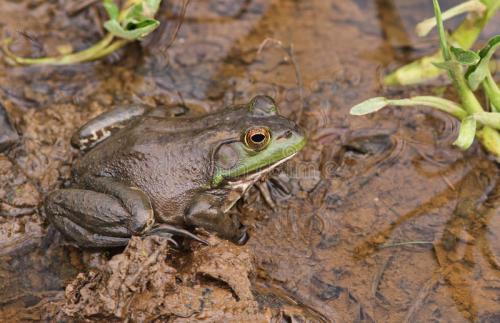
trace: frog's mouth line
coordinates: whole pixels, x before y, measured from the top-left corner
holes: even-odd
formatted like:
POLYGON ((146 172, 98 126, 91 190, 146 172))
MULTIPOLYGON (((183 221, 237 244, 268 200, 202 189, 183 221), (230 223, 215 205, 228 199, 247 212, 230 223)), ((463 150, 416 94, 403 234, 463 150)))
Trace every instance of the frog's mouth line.
POLYGON ((297 152, 274 164, 261 168, 255 171, 249 175, 242 176, 239 180, 227 180, 225 187, 229 189, 236 194, 232 197, 227 200, 224 209, 224 213, 231 209, 234 205, 245 192, 264 174, 269 172, 278 166, 292 158, 297 154, 297 152))
POLYGON ((237 190, 241 187, 243 187, 242 194, 254 183, 264 174, 269 172, 280 165, 294 157, 297 153, 297 152, 275 163, 265 167, 258 169, 252 173, 241 176, 238 180, 227 180, 226 187, 237 190))

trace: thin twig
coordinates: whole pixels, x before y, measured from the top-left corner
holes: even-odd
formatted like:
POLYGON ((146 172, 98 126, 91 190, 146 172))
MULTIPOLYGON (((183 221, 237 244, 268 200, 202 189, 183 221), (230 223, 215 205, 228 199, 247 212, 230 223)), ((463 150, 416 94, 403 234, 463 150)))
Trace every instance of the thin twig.
POLYGON ((41 42, 34 36, 30 35, 28 32, 24 31, 18 31, 19 34, 28 40, 35 46, 37 50, 43 50, 43 46, 41 42))
POLYGON ((289 55, 293 66, 294 66, 295 73, 298 89, 299 87, 299 96, 301 103, 301 105, 298 113, 296 118, 296 122, 299 123, 302 117, 302 115, 304 108, 304 101, 303 86, 303 82, 301 74, 300 69, 294 55, 293 44, 290 44, 289 51, 290 49, 290 51, 289 55))
POLYGON ((442 173, 441 176, 444 181, 450 188, 451 189, 454 191, 456 191, 456 189, 452 182, 444 175, 442 173))
POLYGON ((263 50, 270 44, 275 46, 283 50, 287 55, 287 59, 289 59, 292 64, 294 68, 296 81, 299 92, 299 96, 301 103, 300 108, 295 119, 296 123, 300 123, 302 116, 304 108, 304 99, 303 82, 301 72, 295 57, 293 46, 291 43, 288 47, 284 45, 282 41, 272 38, 266 38, 259 46, 257 51, 257 55, 260 55, 263 50))
POLYGON ((173 44, 184 21, 185 16, 186 14, 187 8, 190 2, 190 0, 184 0, 181 10, 180 14, 179 23, 177 24, 171 39, 164 48, 160 49, 162 52, 166 52, 173 44))
POLYGON ((66 9, 68 13, 69 16, 72 16, 76 14, 82 10, 94 4, 100 0, 85 0, 80 2, 71 2, 71 3, 66 9))

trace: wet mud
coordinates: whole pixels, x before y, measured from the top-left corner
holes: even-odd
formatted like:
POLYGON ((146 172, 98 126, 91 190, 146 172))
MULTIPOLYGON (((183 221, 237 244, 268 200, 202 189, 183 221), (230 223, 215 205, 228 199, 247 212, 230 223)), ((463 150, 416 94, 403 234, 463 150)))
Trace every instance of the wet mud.
MULTIPOLYGON (((439 92, 452 99, 456 96, 443 78, 431 85, 386 89, 380 79, 390 69, 437 49, 437 36, 419 40, 412 31, 416 22, 433 15, 431 3, 419 0, 298 1, 272 0, 210 1, 192 0, 182 19, 182 1, 165 1, 161 11, 161 28, 139 44, 132 44, 103 61, 63 67, 13 67, 0 60, 0 139, 7 133, 13 138, 0 154, 0 321, 97 321, 220 322, 498 322, 500 318, 500 169, 476 144, 466 153, 452 147, 460 125, 448 115, 426 109, 388 109, 367 117, 352 117, 347 114, 352 105, 372 96, 402 96, 439 92), (186 244, 178 251, 159 238, 134 238, 125 250, 83 251, 67 242, 47 222, 40 208, 47 193, 68 183, 72 162, 81 154, 70 146, 71 135, 78 126, 114 105, 140 102, 155 106, 184 102, 212 111, 233 103, 247 102, 254 94, 268 94, 277 100, 281 113, 298 121, 308 134, 308 144, 300 154, 250 190, 236 206, 252 237, 244 248, 209 236, 210 245, 186 244), (174 44, 171 40, 179 22, 183 21, 174 44)), ((66 1, 21 0, 0 2, 0 36, 15 38, 11 49, 21 55, 39 56, 57 53, 58 46, 69 45, 76 50, 88 47, 101 37, 104 14, 101 7, 76 8, 66 1)), ((484 40, 497 31, 498 18, 485 31, 484 40)), ((459 1, 448 1, 442 5, 448 8, 459 1)))

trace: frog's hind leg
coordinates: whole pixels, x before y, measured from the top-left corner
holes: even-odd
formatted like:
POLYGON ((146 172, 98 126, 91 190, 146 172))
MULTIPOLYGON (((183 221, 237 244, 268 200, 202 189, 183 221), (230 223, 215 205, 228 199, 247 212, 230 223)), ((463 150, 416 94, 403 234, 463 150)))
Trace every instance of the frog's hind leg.
MULTIPOLYGON (((81 183, 86 187, 91 188, 96 191, 107 194, 119 200, 121 203, 131 214, 129 227, 135 233, 151 235, 159 235, 170 239, 173 236, 179 236, 198 241, 205 244, 209 244, 207 242, 189 231, 163 223, 154 225, 154 219, 153 210, 149 199, 145 193, 138 188, 129 186, 119 181, 106 177, 100 177, 88 176, 81 183)), ((170 241, 176 245, 175 241, 171 240, 170 241)))
POLYGON ((107 138, 113 133, 127 125, 132 120, 143 115, 147 112, 152 110, 153 108, 147 105, 135 104, 136 105, 119 106, 103 113, 85 124, 75 132, 71 139, 71 144, 76 148, 83 150, 87 150, 93 147, 107 138))
POLYGON ((131 228, 131 215, 119 201, 119 200, 109 195, 88 190, 76 189, 62 189, 53 192, 47 198, 45 202, 45 210, 48 218, 65 236, 77 242, 77 244, 83 247, 108 247, 125 246, 128 242, 130 238, 135 232, 131 228))
POLYGON ((78 245, 85 247, 110 247, 126 245, 132 235, 138 235, 153 234, 165 237, 173 244, 178 245, 171 237, 176 236, 181 236, 205 243, 207 242, 188 231, 165 224, 154 225, 154 212, 149 199, 145 193, 139 189, 108 177, 102 177, 86 176, 80 184, 80 188, 63 189, 52 192, 45 201, 45 209, 48 219, 66 236, 76 241, 78 245))

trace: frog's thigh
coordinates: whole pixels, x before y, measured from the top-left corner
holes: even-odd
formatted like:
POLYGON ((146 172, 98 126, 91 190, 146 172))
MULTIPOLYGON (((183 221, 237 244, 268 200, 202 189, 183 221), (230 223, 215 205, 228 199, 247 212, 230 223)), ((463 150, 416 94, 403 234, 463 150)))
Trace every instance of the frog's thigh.
POLYGON ((84 179, 85 187, 90 188, 94 191, 106 194, 117 199, 130 214, 129 219, 128 227, 132 234, 142 234, 149 230, 154 225, 154 212, 149 197, 142 191, 138 188, 130 186, 114 179, 109 177, 99 177, 89 176, 84 179))
POLYGON ((88 190, 76 189, 63 189, 52 192, 47 198, 45 204, 45 209, 50 220, 62 217, 67 219, 90 231, 105 235, 124 237, 128 237, 131 235, 129 231, 130 214, 117 199, 109 195, 88 190))

